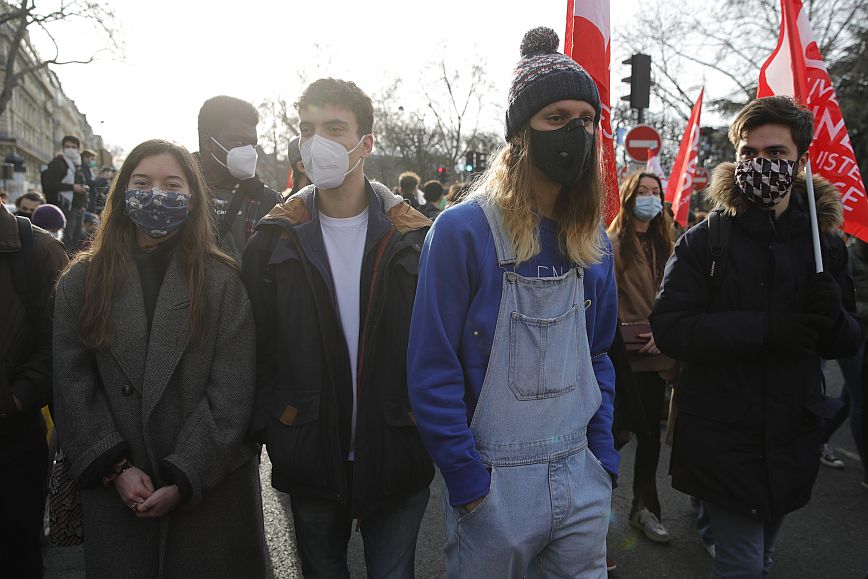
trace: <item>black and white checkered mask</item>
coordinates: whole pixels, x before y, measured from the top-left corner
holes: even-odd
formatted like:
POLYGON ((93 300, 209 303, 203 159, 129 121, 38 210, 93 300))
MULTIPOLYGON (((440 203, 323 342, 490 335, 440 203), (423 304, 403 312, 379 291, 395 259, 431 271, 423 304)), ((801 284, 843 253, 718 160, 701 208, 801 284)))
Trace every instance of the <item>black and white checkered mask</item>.
POLYGON ((777 204, 791 191, 796 162, 784 159, 778 159, 772 160, 760 157, 750 159, 740 160, 736 163, 735 174, 736 183, 747 199, 759 206, 769 209, 777 204))

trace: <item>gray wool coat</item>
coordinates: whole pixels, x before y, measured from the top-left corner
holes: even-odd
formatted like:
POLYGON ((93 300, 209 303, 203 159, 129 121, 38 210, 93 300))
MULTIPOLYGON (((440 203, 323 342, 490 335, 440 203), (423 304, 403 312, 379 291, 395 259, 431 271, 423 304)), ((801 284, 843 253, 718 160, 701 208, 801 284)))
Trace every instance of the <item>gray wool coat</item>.
POLYGON ((129 461, 152 477, 156 489, 168 483, 161 476, 160 462, 165 459, 187 476, 192 491, 189 500, 161 519, 138 519, 122 502, 115 488, 102 487, 82 490, 87 577, 120 578, 264 577, 266 556, 256 446, 244 441, 252 409, 255 383, 255 333, 251 306, 237 273, 214 261, 207 272, 207 328, 201 341, 192 342, 187 325, 190 297, 175 257, 171 258, 156 305, 149 338, 141 284, 134 261, 128 259, 127 281, 112 302, 113 343, 109 350, 95 351, 85 348, 78 337, 79 315, 83 304, 86 264, 76 264, 59 282, 55 304, 54 335, 54 410, 57 429, 74 476, 78 478, 101 456, 125 441, 130 446, 129 461))

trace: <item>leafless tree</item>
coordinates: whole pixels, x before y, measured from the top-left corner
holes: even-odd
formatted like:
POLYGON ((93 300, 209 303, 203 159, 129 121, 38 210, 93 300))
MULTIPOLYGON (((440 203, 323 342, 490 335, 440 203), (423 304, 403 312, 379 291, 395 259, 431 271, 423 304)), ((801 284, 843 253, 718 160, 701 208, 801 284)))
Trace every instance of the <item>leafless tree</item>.
POLYGON ((0 35, 5 36, 4 41, 8 43, 5 55, 2 90, 0 90, 0 115, 4 112, 12 98, 14 90, 25 76, 46 67, 70 64, 89 64, 101 51, 122 53, 122 43, 118 34, 114 12, 103 3, 87 0, 56 0, 52 2, 32 0, 19 0, 14 3, 0 2, 0 35), (68 48, 62 48, 56 38, 61 26, 76 22, 89 24, 104 40, 104 48, 85 59, 65 58, 61 55, 68 52, 68 48), (39 30, 53 45, 53 54, 37 57, 30 41, 30 33, 39 30), (24 58, 29 52, 30 58, 24 58))

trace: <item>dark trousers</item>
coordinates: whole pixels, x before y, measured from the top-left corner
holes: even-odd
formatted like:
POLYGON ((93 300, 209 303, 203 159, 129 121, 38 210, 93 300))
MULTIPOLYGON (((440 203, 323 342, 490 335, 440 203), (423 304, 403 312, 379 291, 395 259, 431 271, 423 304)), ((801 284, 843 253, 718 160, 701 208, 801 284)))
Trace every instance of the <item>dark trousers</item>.
MULTIPOLYGON (((359 521, 359 527, 363 540, 367 575, 373 579, 412 579, 414 575, 415 550, 418 531, 426 509, 429 497, 429 487, 425 488, 408 496, 398 499, 359 521)), ((307 579, 343 579, 350 576, 347 562, 347 547, 351 534, 353 520, 350 501, 345 505, 326 499, 301 496, 291 496, 291 505, 298 548, 301 559, 303 576, 307 579)), ((353 487, 351 465, 348 469, 349 488, 353 487)))
POLYGON ((660 424, 667 383, 655 372, 634 372, 634 378, 642 405, 645 423, 636 427, 637 443, 634 467, 633 490, 634 497, 631 513, 644 507, 660 518, 661 508, 656 485, 656 476, 661 446, 661 435, 660 424))
POLYGON ((11 460, 0 464, 0 548, 0 572, 5 577, 12 577, 24 579, 39 578, 43 576, 41 541, 43 529, 43 515, 47 489, 48 464, 46 459, 48 451, 46 440, 42 438, 40 442, 29 450, 11 460))

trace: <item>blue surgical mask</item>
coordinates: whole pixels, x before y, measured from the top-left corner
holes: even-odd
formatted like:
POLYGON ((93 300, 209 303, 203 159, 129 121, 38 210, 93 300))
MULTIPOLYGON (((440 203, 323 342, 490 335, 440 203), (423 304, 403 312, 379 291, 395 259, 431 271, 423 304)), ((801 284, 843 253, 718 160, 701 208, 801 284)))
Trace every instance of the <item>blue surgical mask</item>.
POLYGON ((189 211, 190 194, 185 192, 164 191, 157 187, 147 190, 126 190, 126 207, 125 212, 136 225, 148 236, 155 239, 163 238, 177 231, 186 221, 189 211))
POLYGON ((662 203, 659 197, 655 196, 640 196, 636 198, 636 202, 633 211, 636 217, 643 221, 652 221, 662 210, 662 203))

